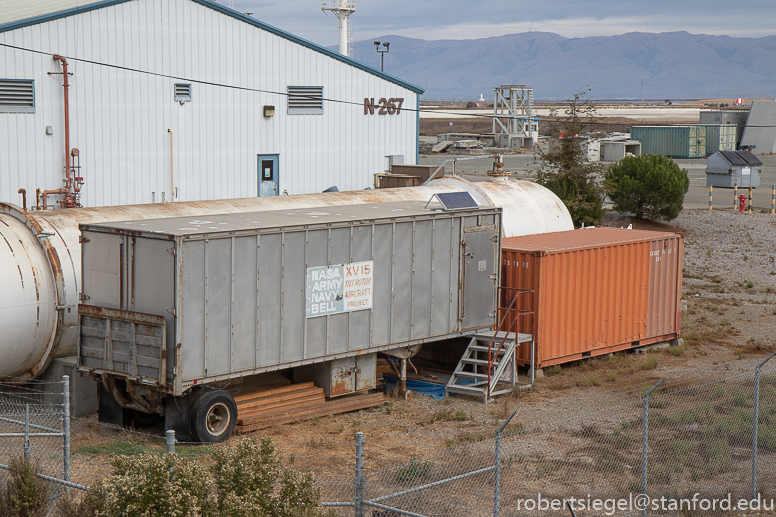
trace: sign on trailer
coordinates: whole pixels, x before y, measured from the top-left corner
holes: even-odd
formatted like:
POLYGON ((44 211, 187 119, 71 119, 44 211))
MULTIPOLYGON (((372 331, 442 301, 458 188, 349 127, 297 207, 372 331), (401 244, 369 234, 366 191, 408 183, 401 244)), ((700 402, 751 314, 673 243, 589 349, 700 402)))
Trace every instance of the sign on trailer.
POLYGON ((372 293, 374 261, 366 261, 355 263, 316 267, 307 267, 306 291, 307 295, 307 318, 316 317, 345 312, 372 309, 373 291, 372 293))

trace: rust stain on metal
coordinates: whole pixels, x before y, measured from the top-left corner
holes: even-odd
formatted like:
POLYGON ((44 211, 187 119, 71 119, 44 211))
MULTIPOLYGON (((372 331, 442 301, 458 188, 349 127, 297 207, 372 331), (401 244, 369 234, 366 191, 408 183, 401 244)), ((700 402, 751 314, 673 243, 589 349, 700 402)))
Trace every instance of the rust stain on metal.
POLYGON ((162 316, 131 311, 88 305, 79 304, 78 309, 78 314, 100 318, 104 318, 142 324, 157 326, 165 326, 165 318, 162 316))
POLYGON ((26 192, 26 191, 23 187, 18 190, 18 193, 22 195, 22 208, 26 213, 27 209, 26 192))

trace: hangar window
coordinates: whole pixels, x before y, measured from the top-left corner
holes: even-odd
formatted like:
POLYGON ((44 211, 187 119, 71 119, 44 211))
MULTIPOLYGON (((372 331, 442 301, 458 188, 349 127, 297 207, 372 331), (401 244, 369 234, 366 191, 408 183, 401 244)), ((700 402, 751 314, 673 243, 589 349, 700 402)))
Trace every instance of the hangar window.
POLYGON ((0 112, 13 113, 35 113, 34 90, 34 80, 0 79, 0 112))
POLYGON ((289 86, 287 90, 288 96, 288 114, 323 114, 323 86, 289 86))
POLYGON ((174 101, 182 103, 191 101, 191 84, 187 83, 176 83, 174 86, 174 101))

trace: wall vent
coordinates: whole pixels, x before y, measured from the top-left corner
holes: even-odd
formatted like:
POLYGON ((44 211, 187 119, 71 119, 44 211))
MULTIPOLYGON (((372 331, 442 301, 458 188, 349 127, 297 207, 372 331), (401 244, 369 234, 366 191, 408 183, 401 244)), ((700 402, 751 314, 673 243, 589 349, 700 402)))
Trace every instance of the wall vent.
POLYGON ((174 100, 177 102, 191 102, 191 83, 176 83, 174 86, 174 100))
POLYGON ((0 79, 0 112, 10 112, 35 113, 34 90, 34 80, 0 79))
POLYGON ((323 114, 323 86, 290 86, 287 88, 288 98, 288 114, 323 114))

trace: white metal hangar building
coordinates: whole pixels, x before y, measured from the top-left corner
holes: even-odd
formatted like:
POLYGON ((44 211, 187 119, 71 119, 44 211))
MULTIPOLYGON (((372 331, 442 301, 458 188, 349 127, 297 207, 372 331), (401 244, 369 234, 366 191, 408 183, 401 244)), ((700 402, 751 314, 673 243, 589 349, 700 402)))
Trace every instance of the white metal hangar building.
POLYGON ((29 204, 35 204, 35 190, 50 191, 48 207, 60 207, 65 186, 80 191, 80 204, 91 206, 198 200, 319 192, 333 185, 342 190, 363 189, 374 185, 374 174, 386 170, 387 157, 406 163, 417 163, 419 88, 370 67, 208 0, 0 0, 0 201, 21 204, 19 189, 26 189, 29 204), (64 88, 63 68, 66 63, 68 88, 64 88))

